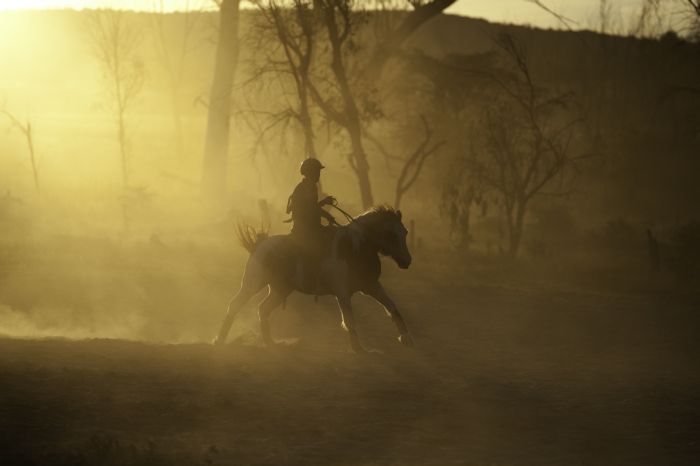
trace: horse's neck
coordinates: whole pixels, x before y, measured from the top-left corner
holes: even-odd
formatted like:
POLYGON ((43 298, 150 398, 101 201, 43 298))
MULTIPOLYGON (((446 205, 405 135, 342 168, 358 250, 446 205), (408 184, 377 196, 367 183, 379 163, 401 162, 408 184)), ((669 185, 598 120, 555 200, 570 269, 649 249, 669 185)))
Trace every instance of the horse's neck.
POLYGON ((371 255, 378 255, 379 251, 371 237, 368 226, 360 222, 352 222, 346 227, 353 245, 353 251, 357 254, 361 253, 371 255))

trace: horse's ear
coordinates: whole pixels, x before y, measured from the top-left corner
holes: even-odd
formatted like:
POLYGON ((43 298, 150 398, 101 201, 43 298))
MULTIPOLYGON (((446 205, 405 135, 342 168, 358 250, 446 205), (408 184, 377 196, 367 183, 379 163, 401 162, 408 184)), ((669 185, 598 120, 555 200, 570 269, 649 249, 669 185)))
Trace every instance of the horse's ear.
POLYGON ((399 220, 403 219, 402 218, 402 214, 400 210, 397 210, 397 215, 399 220))

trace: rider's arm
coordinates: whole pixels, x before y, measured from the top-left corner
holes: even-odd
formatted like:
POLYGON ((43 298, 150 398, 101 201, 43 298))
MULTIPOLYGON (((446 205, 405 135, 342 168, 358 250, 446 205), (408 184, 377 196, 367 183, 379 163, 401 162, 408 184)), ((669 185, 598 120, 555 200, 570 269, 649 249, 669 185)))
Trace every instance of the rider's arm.
POLYGON ((331 205, 335 200, 336 199, 332 196, 326 196, 326 197, 318 202, 319 207, 320 206, 327 205, 331 205))
POLYGON ((335 224, 337 223, 334 217, 328 212, 322 209, 319 209, 321 213, 321 217, 322 216, 331 224, 335 224))

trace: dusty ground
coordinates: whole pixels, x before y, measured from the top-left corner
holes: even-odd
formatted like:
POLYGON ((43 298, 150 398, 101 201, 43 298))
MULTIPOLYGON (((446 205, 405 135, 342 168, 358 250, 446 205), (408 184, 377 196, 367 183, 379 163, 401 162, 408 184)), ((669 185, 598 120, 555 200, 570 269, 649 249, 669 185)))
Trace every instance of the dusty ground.
POLYGON ((418 349, 409 350, 396 343, 394 329, 377 307, 357 296, 359 329, 365 345, 383 352, 360 356, 348 353, 337 315, 327 299, 315 305, 309 297, 294 302, 309 309, 280 311, 275 321, 278 337, 301 333, 298 345, 270 350, 258 346, 255 336, 244 334, 221 350, 205 344, 162 344, 116 340, 0 340, 0 464, 278 464, 509 465, 532 464, 571 465, 692 465, 700 456, 700 383, 697 302, 667 294, 595 292, 563 287, 487 283, 453 271, 439 282, 419 266, 403 276, 391 268, 386 284, 394 292, 413 331, 418 349))

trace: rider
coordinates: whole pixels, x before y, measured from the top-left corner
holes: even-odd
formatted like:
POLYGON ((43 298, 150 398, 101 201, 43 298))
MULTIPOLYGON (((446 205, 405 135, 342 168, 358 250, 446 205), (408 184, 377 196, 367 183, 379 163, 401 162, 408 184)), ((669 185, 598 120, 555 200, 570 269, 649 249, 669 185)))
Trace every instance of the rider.
POLYGON ((320 179, 321 170, 325 168, 316 158, 307 158, 301 163, 300 171, 304 178, 296 187, 288 200, 287 207, 287 212, 292 214, 293 226, 291 236, 300 253, 304 274, 304 282, 314 288, 323 252, 324 236, 324 228, 321 224, 321 217, 326 218, 331 225, 337 223, 331 214, 322 209, 322 206, 334 204, 335 200, 332 196, 327 196, 319 202, 318 197, 318 183, 320 179))

